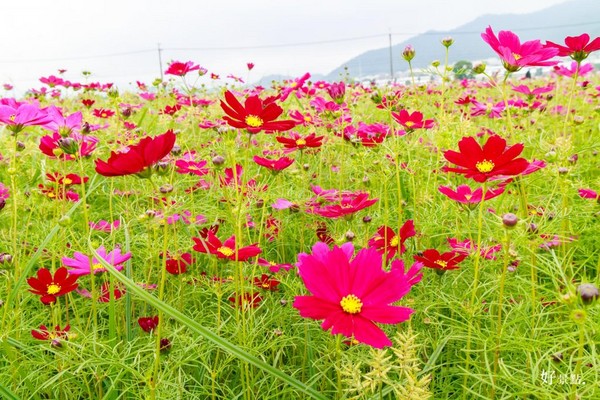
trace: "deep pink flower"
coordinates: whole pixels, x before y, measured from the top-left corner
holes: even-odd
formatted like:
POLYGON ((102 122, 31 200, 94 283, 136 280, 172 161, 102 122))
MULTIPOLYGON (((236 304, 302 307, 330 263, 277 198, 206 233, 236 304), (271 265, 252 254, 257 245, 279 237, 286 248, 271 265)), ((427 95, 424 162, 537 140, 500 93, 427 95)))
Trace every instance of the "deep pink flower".
POLYGON ((256 256, 263 251, 255 244, 237 249, 236 244, 235 234, 223 242, 221 242, 211 230, 208 230, 204 236, 194 237, 192 239, 195 243, 193 250, 203 253, 216 255, 220 259, 226 259, 234 261, 245 261, 256 256))
POLYGON ((475 100, 472 100, 471 103, 473 107, 471 109, 471 116, 475 116, 486 115, 490 118, 502 118, 502 113, 505 109, 505 105, 503 101, 498 102, 494 104, 494 103, 490 102, 486 103, 481 103, 475 100))
POLYGON ((265 260, 267 259, 262 258, 258 258, 257 263, 257 265, 264 267, 268 267, 270 272, 275 273, 276 273, 282 270, 287 271, 294 267, 290 264, 280 264, 270 261, 265 260))
POLYGON ((404 243, 407 239, 416 235, 413 220, 407 220, 400 229, 398 236, 391 227, 385 226, 380 227, 375 235, 369 239, 368 246, 374 248, 381 254, 385 254, 387 262, 397 254, 403 254, 406 250, 404 243))
MULTIPOLYGON (((95 274, 105 272, 106 268, 100 263, 96 257, 91 257, 79 252, 74 252, 74 258, 63 257, 62 260, 63 265, 72 268, 69 271, 71 275, 79 276, 84 275, 88 275, 93 272, 95 274)), ((96 250, 100 257, 109 264, 115 267, 116 270, 122 270, 123 266, 122 264, 131 258, 131 253, 129 252, 122 254, 120 249, 116 248, 110 252, 107 253, 105 248, 102 246, 96 250)))
MULTIPOLYGON (((468 185, 464 184, 458 186, 455 191, 447 186, 441 186, 437 189, 444 195, 453 200, 463 204, 477 204, 482 201, 483 189, 480 187, 473 191, 468 185)), ((501 186, 493 189, 488 189, 485 194, 485 200, 489 200, 498 196, 504 192, 505 188, 501 186)))
POLYGON ((49 123, 51 119, 45 110, 41 110, 37 105, 23 103, 21 104, 14 103, 13 105, 4 104, 0 105, 0 122, 4 123, 10 131, 17 133, 19 132, 28 126, 44 126, 49 123))
POLYGON ((481 35, 482 39, 491 46, 492 49, 498 54, 502 61, 504 68, 509 72, 514 72, 519 70, 523 67, 532 66, 549 66, 556 65, 558 61, 551 61, 550 59, 557 55, 559 51, 555 48, 544 47, 539 40, 528 41, 521 44, 519 37, 511 31, 500 31, 497 38, 490 25, 481 35))
POLYGON ((343 195, 336 204, 325 204, 321 205, 317 204, 313 204, 305 211, 308 213, 315 214, 329 218, 336 218, 350 216, 357 212, 374 204, 379 200, 377 199, 369 199, 369 194, 364 192, 357 192, 343 195))
POLYGON ((105 220, 99 220, 97 223, 92 221, 88 222, 91 229, 103 232, 110 232, 119 228, 120 224, 120 220, 116 220, 112 222, 112 224, 105 220))
POLYGON ((168 67, 164 74, 169 75, 184 76, 188 73, 200 69, 200 65, 196 65, 191 61, 185 62, 185 63, 177 61, 173 61, 168 67))
POLYGON ((74 160, 76 155, 80 157, 86 157, 91 155, 96 148, 98 142, 98 138, 88 135, 81 135, 73 132, 69 137, 62 137, 57 131, 50 135, 43 136, 40 140, 39 148, 42 152, 42 153, 51 158, 57 158, 61 160, 74 160))
POLYGON ((410 133, 417 129, 431 129, 434 124, 434 120, 431 119, 427 120, 423 120, 423 114, 419 111, 414 111, 413 113, 409 113, 406 109, 402 109, 397 113, 392 111, 392 115, 395 121, 402 125, 406 129, 406 133, 410 133))
POLYGON ((591 189, 585 189, 583 188, 578 190, 579 195, 581 198, 590 199, 597 199, 600 203, 600 194, 597 192, 591 189))
MULTIPOLYGON (((476 254, 478 247, 475 243, 474 245, 471 240, 467 239, 461 242, 454 238, 448 238, 448 242, 450 246, 455 252, 459 254, 463 254, 466 256, 476 254)), ((480 256, 486 259, 492 260, 496 260, 495 253, 501 250, 501 246, 502 245, 498 244, 493 246, 487 247, 483 247, 479 250, 480 256)))
POLYGON ((575 60, 569 65, 571 66, 557 65, 553 67, 553 72, 558 75, 567 77, 571 78, 576 75, 582 77, 587 75, 595 69, 591 63, 582 64, 578 64, 575 60))
POLYGON ((287 168, 293 164, 296 161, 287 157, 282 157, 274 160, 261 157, 257 156, 253 156, 253 161, 259 165, 264 167, 272 171, 277 171, 275 172, 281 171, 287 168))
POLYGON ((313 245, 312 254, 298 254, 298 272, 311 296, 296 296, 293 305, 300 313, 302 317, 325 321, 321 325, 324 330, 332 329, 331 334, 340 334, 376 348, 382 348, 393 344, 375 323, 396 324, 407 320, 415 310, 393 305, 410 291, 411 287, 420 281, 422 277, 420 263, 415 263, 407 272, 402 261, 398 260, 393 261, 389 273, 382 268, 382 256, 375 249, 369 248, 362 249, 354 255, 354 246, 350 243, 331 249, 324 243, 320 242, 313 245))
POLYGON ((306 73, 300 77, 295 79, 287 84, 283 89, 280 96, 280 99, 282 102, 286 100, 289 95, 295 91, 298 91, 311 76, 310 73, 306 73))
POLYGON ((590 36, 586 33, 579 36, 567 36, 564 41, 566 46, 559 45, 553 42, 549 41, 546 42, 545 47, 554 48, 558 50, 558 56, 564 57, 568 56, 577 62, 580 62, 588 57, 590 53, 600 50, 600 37, 595 38, 591 43, 590 40, 590 36))
POLYGON ((188 174, 200 176, 206 175, 209 171, 207 167, 207 161, 203 160, 197 161, 180 159, 175 162, 176 169, 177 168, 176 172, 180 174, 188 174))
POLYGON ((115 115, 115 112, 111 110, 102 108, 100 109, 94 109, 92 112, 93 115, 99 118, 100 118, 104 119, 109 118, 114 115, 115 115))
POLYGON ((57 132, 64 137, 68 136, 72 133, 77 133, 81 130, 83 116, 81 112, 76 112, 65 117, 60 108, 51 105, 47 110, 48 117, 52 120, 45 124, 45 128, 57 132))

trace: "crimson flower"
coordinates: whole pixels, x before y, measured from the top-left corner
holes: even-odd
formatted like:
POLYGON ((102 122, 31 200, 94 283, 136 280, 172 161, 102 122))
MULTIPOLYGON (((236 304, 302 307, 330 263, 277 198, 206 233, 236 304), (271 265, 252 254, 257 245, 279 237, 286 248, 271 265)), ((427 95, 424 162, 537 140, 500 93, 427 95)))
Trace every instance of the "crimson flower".
POLYGON ((253 281, 254 285, 262 289, 270 291, 276 291, 278 290, 278 286, 281 282, 276 279, 273 278, 266 274, 262 274, 261 277, 256 277, 253 281))
POLYGON ((463 137, 458 144, 460 152, 450 150, 444 151, 444 157, 450 162, 456 164, 459 168, 444 167, 442 171, 463 174, 468 178, 471 178, 478 182, 484 182, 491 178, 499 175, 506 176, 512 176, 521 174, 530 164, 525 158, 516 158, 523 150, 523 144, 516 144, 507 148, 506 140, 497 135, 491 135, 482 148, 473 137, 463 137))
POLYGON ((114 111, 106 109, 101 109, 103 108, 99 109, 94 109, 92 112, 93 115, 99 118, 108 118, 114 115, 115 113, 114 111))
POLYGON ((523 67, 532 66, 551 66, 557 64, 557 61, 550 61, 550 59, 558 54, 558 49, 544 46, 539 40, 528 41, 521 44, 519 37, 511 31, 500 31, 497 38, 490 25, 481 35, 482 39, 491 46, 501 59, 504 67, 509 72, 515 72, 519 70, 523 67))
POLYGON ((177 61, 173 61, 168 67, 164 74, 169 75, 183 76, 192 71, 201 69, 199 65, 195 65, 192 61, 185 62, 185 63, 177 61))
MULTIPOLYGON (((473 191, 468 185, 458 185, 455 191, 447 186, 441 186, 438 188, 439 192, 443 194, 449 198, 462 204, 477 204, 482 201, 483 189, 480 187, 473 191)), ((486 191, 484 200, 489 200, 498 196, 504 192, 505 188, 501 186, 494 189, 489 189, 486 191)))
POLYGON ((273 160, 257 156, 253 156, 253 161, 259 165, 264 167, 272 171, 280 171, 285 169, 292 165, 296 161, 287 157, 283 157, 273 160))
POLYGON ((220 241, 212 231, 208 230, 204 236, 203 234, 200 238, 194 237, 192 239, 195 243, 193 250, 203 253, 206 253, 215 255, 220 259, 226 259, 234 261, 245 261, 261 253, 263 251, 255 244, 237 249, 235 234, 223 242, 220 241))
POLYGON ((344 193, 338 203, 334 204, 326 204, 322 205, 314 204, 305 211, 308 213, 315 214, 329 218, 336 218, 350 216, 359 211, 376 203, 379 199, 369 199, 369 194, 365 192, 358 192, 354 193, 344 193))
POLYGON ((53 331, 49 331, 45 325, 41 325, 38 330, 32 330, 31 334, 35 339, 42 340, 68 339, 68 333, 70 329, 70 325, 66 325, 62 330, 59 325, 55 326, 53 331))
POLYGON ((95 102, 95 100, 91 99, 82 99, 81 102, 85 107, 89 109, 95 102))
POLYGON ((332 329, 331 334, 341 334, 348 338, 352 338, 359 342, 378 348, 392 345, 391 341, 375 323, 396 324, 408 319, 414 310, 393 305, 410 291, 411 287, 420 281, 422 277, 420 263, 416 263, 406 272, 403 261, 397 260, 393 261, 389 273, 382 268, 382 256, 373 248, 360 249, 354 256, 354 247, 350 242, 339 247, 335 246, 331 250, 325 243, 319 242, 312 247, 312 254, 298 254, 298 272, 311 295, 307 296, 296 296, 293 305, 300 313, 302 317, 325 321, 321 325, 324 330, 332 329))
POLYGON ((296 150, 303 150, 306 148, 317 148, 321 146, 324 136, 316 136, 315 132, 305 136, 303 136, 296 132, 293 131, 289 133, 289 137, 277 136, 276 138, 277 142, 283 144, 285 149, 286 149, 290 152, 296 150))
POLYGON ((118 286, 120 285, 115 285, 115 286, 111 294, 110 289, 110 282, 104 282, 100 289, 100 296, 98 297, 98 301, 104 303, 110 302, 111 298, 117 300, 121 298, 125 293, 125 288, 118 286))
POLYGON ((145 137, 137 144, 129 147, 126 153, 117 153, 113 151, 107 161, 96 160, 96 172, 104 176, 121 176, 133 174, 137 174, 141 177, 145 177, 150 175, 151 171, 150 167, 162 159, 170 152, 174 145, 176 137, 172 130, 168 131, 153 138, 149 137, 145 137))
POLYGON ((166 271, 173 275, 178 275, 187 272, 187 267, 191 265, 194 261, 191 254, 187 252, 180 255, 172 255, 167 252, 166 266, 166 271))
POLYGON ((37 271, 37 277, 31 277, 26 280, 31 287, 30 292, 40 296, 42 303, 47 305, 56 302, 58 296, 61 296, 74 290, 79 286, 76 282, 79 276, 75 275, 70 275, 66 267, 59 267, 53 275, 47 268, 42 268, 37 271))
POLYGON ((247 98, 243 106, 230 91, 225 91, 225 101, 221 100, 220 105, 223 110, 227 115, 222 118, 232 127, 245 129, 250 133, 257 133, 263 130, 268 131, 285 131, 293 128, 297 124, 293 121, 289 120, 275 121, 284 112, 281 107, 274 103, 274 100, 268 100, 262 101, 256 94, 247 98))
POLYGON ((228 300, 238 307, 243 309, 254 308, 258 307, 262 301, 262 297, 257 293, 250 293, 246 292, 241 295, 237 294, 233 296, 228 298, 228 300))
POLYGON ((426 267, 443 271, 457 269, 459 268, 458 264, 468 256, 466 254, 462 254, 452 251, 441 254, 435 249, 427 249, 422 254, 422 256, 416 255, 413 256, 415 260, 422 263, 426 267))
POLYGON ((151 333, 157 327, 159 323, 159 318, 157 314, 156 316, 148 317, 142 317, 138 318, 138 323, 142 330, 143 330, 148 333, 151 333))
POLYGON ((568 56, 579 63, 580 62, 588 57, 590 53, 600 50, 600 37, 595 38, 591 43, 590 40, 590 36, 586 33, 579 36, 567 36, 564 41, 566 46, 563 46, 547 40, 545 46, 548 48, 553 48, 558 50, 558 56, 564 57, 568 56))
POLYGON ((435 123, 432 119, 426 120, 423 119, 423 114, 419 111, 415 111, 411 113, 404 109, 401 109, 399 113, 393 112, 392 113, 394 120, 404 127, 408 133, 410 133, 417 129, 431 129, 435 123))
POLYGON ((413 220, 407 220, 400 229, 399 233, 397 236, 393 229, 387 226, 380 226, 376 234, 368 241, 368 246, 378 251, 378 253, 386 255, 386 263, 397 254, 403 254, 406 250, 404 243, 408 238, 415 236, 414 224, 413 220))
POLYGON ((294 267, 290 264, 279 264, 275 262, 266 260, 267 259, 262 258, 258 258, 257 263, 257 265, 265 267, 268 267, 270 272, 275 273, 276 273, 282 270, 287 271, 294 267))
POLYGON ((76 174, 71 173, 64 176, 57 172, 52 173, 47 173, 46 176, 50 182, 54 182, 61 186, 79 185, 83 183, 87 183, 89 179, 88 177, 83 177, 83 178, 76 174))
POLYGON ((591 189, 588 189, 582 188, 578 190, 578 193, 581 198, 588 199, 593 199, 598 200, 599 204, 600 202, 600 193, 597 192, 591 189))
POLYGON ((206 175, 210 171, 206 167, 207 161, 203 160, 197 161, 180 159, 176 161, 175 165, 177 168, 176 172, 180 174, 188 174, 200 176, 206 175))

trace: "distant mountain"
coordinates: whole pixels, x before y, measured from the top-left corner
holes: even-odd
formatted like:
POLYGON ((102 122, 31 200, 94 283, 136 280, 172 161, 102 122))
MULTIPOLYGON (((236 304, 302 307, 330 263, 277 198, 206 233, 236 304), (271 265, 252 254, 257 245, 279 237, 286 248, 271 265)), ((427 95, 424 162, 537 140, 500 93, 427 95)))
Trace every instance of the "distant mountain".
MULTIPOLYGON (((588 33, 593 38, 600 36, 600 0, 571 0, 534 13, 522 14, 484 15, 466 24, 449 31, 429 31, 392 46, 394 72, 408 70, 408 65, 400 55, 408 44, 414 47, 416 55, 412 62, 414 68, 421 68, 429 66, 436 59, 443 62, 445 50, 439 41, 446 36, 452 36, 455 41, 449 51, 449 63, 454 63, 460 60, 474 61, 495 57, 495 53, 481 38, 481 34, 489 24, 496 34, 501 30, 509 30, 518 34, 522 41, 537 39, 544 41, 549 40, 562 44, 565 37, 588 33)), ((390 59, 389 48, 386 47, 366 52, 344 63, 327 75, 327 80, 336 80, 347 71, 350 77, 361 77, 377 75, 390 75, 390 59)))

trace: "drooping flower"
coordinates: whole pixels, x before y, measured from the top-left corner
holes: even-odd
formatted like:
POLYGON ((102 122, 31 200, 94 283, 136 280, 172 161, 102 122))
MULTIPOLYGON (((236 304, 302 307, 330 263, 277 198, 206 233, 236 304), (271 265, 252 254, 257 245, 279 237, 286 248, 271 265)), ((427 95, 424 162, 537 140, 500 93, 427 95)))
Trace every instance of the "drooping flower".
POLYGON ((369 239, 368 246, 374 248, 381 254, 385 254, 386 258, 386 262, 393 258, 397 254, 403 254, 406 250, 404 243, 409 238, 415 236, 416 232, 415 232, 413 220, 407 220, 400 229, 398 234, 395 233, 393 229, 387 226, 380 226, 375 235, 369 239))
POLYGON ((598 200, 599 203, 600 201, 600 193, 597 192, 591 189, 585 189, 583 188, 578 190, 578 193, 581 198, 588 199, 593 199, 598 200))
MULTIPOLYGON (((85 275, 92 273, 96 274, 107 271, 106 269, 98 260, 95 256, 91 257, 80 252, 74 252, 74 258, 63 257, 62 262, 64 265, 71 268, 70 274, 78 276, 85 275)), ((117 270, 122 270, 123 266, 122 264, 131 258, 131 253, 129 252, 122 254, 120 249, 118 247, 107 253, 105 248, 102 246, 96 250, 98 255, 105 261, 117 270)))
MULTIPOLYGON (((478 248, 477 244, 474 244, 470 239, 466 239, 460 242, 455 238, 448 238, 448 243, 450 246, 456 253, 463 254, 466 256, 472 255, 477 253, 478 248)), ((487 247, 481 247, 479 251, 480 256, 486 259, 492 260, 496 260, 495 252, 496 253, 501 250, 501 244, 491 246, 487 247)))
POLYGON ((527 41, 521 44, 519 37, 511 31, 500 31, 497 38, 490 25, 481 35, 482 39, 496 52, 501 59, 504 67, 509 72, 515 72, 524 67, 533 66, 554 66, 558 62, 549 60, 559 53, 558 49, 554 48, 546 47, 538 40, 527 41))
POLYGON ((288 97, 288 96, 294 92, 298 95, 298 91, 303 87, 307 80, 311 77, 310 73, 305 73, 304 75, 291 81, 288 81, 286 86, 283 87, 280 96, 281 101, 285 101, 288 97))
POLYGON ((560 45, 550 41, 546 41, 545 46, 549 48, 554 48, 558 50, 558 56, 564 57, 568 56, 577 62, 581 62, 588 57, 590 53, 600 50, 600 37, 596 37, 593 41, 590 42, 590 36, 586 33, 578 36, 567 36, 564 41, 565 42, 565 46, 560 45))
POLYGON ((307 296, 296 296, 293 305, 300 313, 301 317, 324 320, 321 326, 325 330, 331 329, 332 334, 339 334, 376 348, 382 348, 393 344, 376 323, 395 324, 408 320, 414 309, 392 305, 409 292, 412 286, 419 282, 422 276, 420 263, 416 263, 406 272, 403 262, 399 260, 393 261, 389 273, 382 268, 382 256, 375 249, 369 248, 362 249, 354 255, 354 246, 350 243, 331 249, 324 243, 320 242, 313 245, 312 254, 298 254, 298 272, 311 295, 307 296))
POLYGON ((447 252, 440 254, 438 250, 434 249, 427 249, 420 255, 414 255, 413 258, 417 261, 421 262, 426 267, 443 271, 457 269, 459 268, 458 264, 466 258, 466 255, 453 251, 447 252))
MULTIPOLYGON (((456 190, 452 190, 449 186, 440 186, 438 189, 440 193, 453 200, 463 204, 477 204, 482 201, 483 189, 480 187, 473 191, 468 185, 465 184, 457 186, 456 190)), ((485 200, 489 200, 502 194, 506 188, 500 186, 492 189, 487 189, 485 195, 485 200)))
POLYGON ((57 131, 50 135, 43 136, 40 140, 39 148, 43 154, 51 158, 57 158, 61 160, 73 160, 77 157, 75 156, 84 157, 90 156, 96 148, 99 139, 90 135, 81 135, 74 132, 68 137, 62 137, 57 131))
POLYGON ((279 264, 272 261, 269 261, 263 258, 258 258, 257 263, 257 265, 265 267, 268 267, 270 272, 275 273, 276 273, 282 270, 287 271, 294 267, 290 264, 279 264))
POLYGON ((48 330, 48 329, 45 325, 41 325, 38 330, 32 330, 31 333, 32 337, 39 340, 43 340, 68 339, 70 329, 70 325, 66 325, 62 330, 59 325, 55 326, 53 331, 48 330))
POLYGON ((112 151, 108 161, 96 160, 96 172, 104 176, 121 176, 135 174, 139 176, 145 176, 151 174, 151 166, 155 164, 163 158, 170 152, 174 145, 176 137, 172 130, 169 130, 163 134, 155 137, 144 137, 138 144, 128 147, 126 152, 119 153, 112 151))
POLYGON ((193 250, 203 253, 216 255, 220 259, 226 259, 234 261, 245 261, 260 254, 263 251, 255 244, 237 249, 236 244, 235 234, 223 242, 221 242, 211 230, 207 230, 205 235, 201 235, 201 237, 193 237, 192 239, 195 243, 193 250))
POLYGON ((165 72, 166 75, 184 76, 188 73, 200 69, 200 65, 195 65, 192 61, 188 61, 184 63, 179 61, 172 61, 165 72))
POLYGON ((466 178, 471 178, 478 182, 484 182, 495 176, 512 176, 521 174, 530 164, 525 158, 515 158, 520 155, 524 148, 523 144, 516 144, 507 148, 506 140, 497 135, 491 135, 484 145, 480 146, 474 137, 463 137, 458 144, 460 152, 450 150, 444 151, 444 156, 448 161, 457 165, 457 168, 444 167, 442 171, 464 174, 466 178))
POLYGON ((272 100, 261 100, 257 95, 249 96, 246 100, 243 106, 230 91, 225 91, 225 101, 221 100, 220 104, 223 111, 227 114, 223 118, 229 125, 238 128, 245 129, 250 133, 257 133, 263 130, 268 131, 285 131, 293 128, 297 124, 291 120, 287 120, 275 121, 283 113, 283 109, 272 100))
POLYGON ((571 66, 557 65, 553 67, 553 72, 558 75, 567 77, 572 78, 576 76, 582 77, 587 75, 595 69, 591 63, 579 64, 574 60, 570 65, 571 66))
POLYGON ((287 157, 282 157, 273 160, 257 156, 253 156, 253 161, 257 164, 275 172, 281 171, 287 168, 293 164, 296 161, 287 157))
POLYGON ((146 317, 139 317, 138 319, 138 323, 141 329, 146 332, 151 334, 153 330, 156 329, 159 323, 159 318, 157 314, 156 316, 146 317))
POLYGON ((47 305, 56 302, 57 297, 61 296, 74 290, 79 286, 76 282, 79 277, 75 274, 70 274, 66 268, 60 266, 53 275, 47 268, 40 268, 37 272, 37 277, 31 277, 26 280, 31 288, 30 292, 40 296, 42 303, 47 305))

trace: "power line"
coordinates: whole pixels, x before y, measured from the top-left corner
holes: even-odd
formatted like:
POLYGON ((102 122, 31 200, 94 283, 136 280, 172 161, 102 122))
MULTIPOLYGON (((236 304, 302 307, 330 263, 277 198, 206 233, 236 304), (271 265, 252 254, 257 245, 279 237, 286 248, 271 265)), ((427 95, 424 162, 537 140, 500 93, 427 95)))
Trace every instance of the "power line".
POLYGON ((0 63, 14 63, 37 62, 46 62, 63 61, 80 60, 100 58, 106 58, 115 57, 154 52, 157 51, 154 49, 148 49, 144 50, 137 50, 133 51, 116 53, 97 55, 81 56, 46 59, 32 59, 10 60, 0 60, 0 63))
MULTIPOLYGON (((600 24, 600 20, 595 22, 591 22, 574 24, 553 25, 537 27, 517 28, 513 28, 514 31, 524 32, 527 31, 533 31, 546 29, 557 28, 577 27, 582 26, 595 25, 600 24)), ((403 36, 410 35, 433 35, 450 34, 454 35, 465 34, 478 34, 483 32, 479 31, 429 31, 421 33, 407 32, 401 32, 391 33, 394 35, 399 35, 403 36)))

